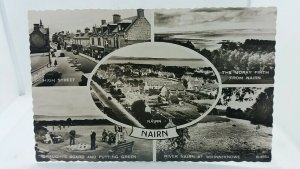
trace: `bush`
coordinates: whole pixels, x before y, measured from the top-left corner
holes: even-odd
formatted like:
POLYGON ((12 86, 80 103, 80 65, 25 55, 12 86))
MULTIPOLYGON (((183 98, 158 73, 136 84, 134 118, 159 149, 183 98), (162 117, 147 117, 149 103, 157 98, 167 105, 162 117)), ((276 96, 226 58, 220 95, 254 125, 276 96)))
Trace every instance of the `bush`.
POLYGON ((177 96, 175 95, 171 95, 170 98, 169 98, 172 103, 179 104, 179 100, 177 96))

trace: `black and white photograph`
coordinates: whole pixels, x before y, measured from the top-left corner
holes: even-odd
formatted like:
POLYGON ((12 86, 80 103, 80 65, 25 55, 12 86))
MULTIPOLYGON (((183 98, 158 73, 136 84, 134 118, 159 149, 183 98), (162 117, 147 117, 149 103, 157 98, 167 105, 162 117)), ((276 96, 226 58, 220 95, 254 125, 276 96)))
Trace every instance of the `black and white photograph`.
POLYGON ((36 156, 37 161, 153 161, 153 150, 152 141, 137 139, 129 136, 131 129, 116 125, 110 122, 102 116, 100 111, 94 103, 89 90, 86 86, 90 74, 100 60, 113 51, 123 47, 137 43, 149 42, 151 38, 150 12, 140 9, 115 10, 93 9, 85 9, 83 10, 61 10, 29 11, 28 15, 31 68, 33 100, 35 144, 36 156))
POLYGON ((265 8, 210 8, 188 9, 168 9, 156 10, 154 16, 154 33, 156 42, 166 42, 181 45, 196 51, 204 56, 213 63, 221 75, 222 79, 222 83, 231 84, 274 84, 275 54, 276 15, 277 11, 276 8, 270 7, 265 8))
POLYGON ((160 161, 254 161, 267 162, 271 161, 272 132, 273 124, 273 87, 240 87, 236 88, 223 88, 221 98, 216 107, 198 123, 192 126, 178 130, 179 137, 158 141, 157 142, 157 160, 160 161))
POLYGON ((274 76, 276 8, 212 8, 190 9, 161 9, 150 10, 140 9, 113 10, 99 9, 29 11, 28 15, 32 87, 34 119, 35 149, 37 161, 189 161, 259 161, 266 162, 271 160, 271 152, 273 117, 273 90, 274 76), (165 131, 165 135, 151 135, 165 131))
POLYGON ((101 116, 98 109, 94 104, 90 96, 89 91, 86 87, 38 87, 33 88, 34 120, 34 124, 36 160, 39 161, 122 161, 153 161, 153 148, 151 140, 144 140, 135 138, 128 136, 131 132, 131 128, 127 128, 113 124, 101 116))
POLYGON ((141 128, 158 129, 163 129, 186 124, 195 120, 205 114, 213 105, 217 103, 217 98, 219 91, 219 80, 217 77, 217 73, 213 68, 209 61, 199 54, 187 48, 177 45, 165 43, 144 43, 129 46, 116 51, 97 67, 92 77, 90 85, 91 95, 98 108, 106 115, 112 119, 121 123, 141 128))
POLYGON ((146 10, 142 9, 112 10, 86 9, 84 10, 63 10, 31 11, 28 12, 29 24, 29 33, 30 49, 32 86, 36 87, 43 86, 86 86, 89 75, 98 62, 109 53, 120 48, 137 43, 148 42, 151 40, 151 35, 150 12, 146 10))

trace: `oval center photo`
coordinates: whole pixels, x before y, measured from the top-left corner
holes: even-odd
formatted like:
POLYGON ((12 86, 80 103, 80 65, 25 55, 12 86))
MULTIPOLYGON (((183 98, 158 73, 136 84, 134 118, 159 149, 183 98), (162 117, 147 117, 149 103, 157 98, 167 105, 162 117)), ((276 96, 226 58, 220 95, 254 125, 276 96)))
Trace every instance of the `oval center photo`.
POLYGON ((221 81, 219 73, 214 66, 204 57, 198 53, 190 49, 174 44, 158 42, 147 42, 132 45, 122 48, 111 53, 100 61, 93 71, 88 82, 92 98, 100 113, 113 123, 127 127, 131 126, 150 129, 161 129, 174 127, 181 128, 191 125, 199 121, 207 115, 215 106, 220 98, 221 86, 221 81))

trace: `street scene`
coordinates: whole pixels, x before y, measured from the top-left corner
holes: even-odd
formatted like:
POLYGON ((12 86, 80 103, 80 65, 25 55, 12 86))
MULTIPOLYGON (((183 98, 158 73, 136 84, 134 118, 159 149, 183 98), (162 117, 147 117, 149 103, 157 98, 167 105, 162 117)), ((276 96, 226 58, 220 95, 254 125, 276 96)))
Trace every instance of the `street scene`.
POLYGON ((76 55, 63 49, 61 50, 57 50, 59 54, 58 56, 50 56, 51 64, 50 66, 49 60, 49 54, 43 54, 32 56, 32 60, 35 60, 36 65, 32 65, 32 79, 34 87, 47 86, 85 86, 87 81, 88 76, 95 66, 96 66, 97 62, 91 60, 87 57, 79 55, 76 55), (54 63, 57 63, 55 66, 54 63))
POLYGON ((265 162, 271 160, 272 132, 273 120, 272 116, 273 108, 273 88, 257 88, 223 88, 221 100, 219 104, 210 112, 211 113, 195 125, 189 127, 180 132, 179 137, 160 141, 157 144, 157 160, 162 161, 261 161, 265 162))
POLYGON ((38 11, 29 11, 29 22, 34 25, 29 27, 30 36, 31 66, 32 84, 34 87, 47 86, 85 86, 90 73, 98 62, 109 53, 120 48, 137 43, 149 42, 151 37, 151 26, 147 18, 149 18, 149 13, 143 9, 135 10, 110 10, 97 10, 59 11, 61 12, 51 11, 44 12, 38 11), (79 20, 76 25, 72 20, 77 20, 76 16, 83 19, 86 15, 99 20, 93 20, 87 19, 83 20, 79 20), (52 20, 56 17, 60 17, 61 20, 52 20), (61 26, 62 20, 66 22, 61 26), (68 17, 64 19, 61 16, 68 17), (73 19, 70 14, 74 15, 73 19))
POLYGON ((168 128, 188 123, 198 118, 206 112, 216 101, 218 93, 218 81, 215 73, 208 63, 203 60, 201 55, 197 54, 193 55, 173 47, 168 46, 160 47, 150 44, 132 45, 129 49, 119 50, 116 56, 112 56, 102 64, 100 66, 92 77, 91 88, 91 94, 98 108, 109 117, 117 121, 130 125, 143 128, 168 128), (140 52, 140 48, 147 52, 140 52), (152 52, 155 48, 156 52, 152 52))

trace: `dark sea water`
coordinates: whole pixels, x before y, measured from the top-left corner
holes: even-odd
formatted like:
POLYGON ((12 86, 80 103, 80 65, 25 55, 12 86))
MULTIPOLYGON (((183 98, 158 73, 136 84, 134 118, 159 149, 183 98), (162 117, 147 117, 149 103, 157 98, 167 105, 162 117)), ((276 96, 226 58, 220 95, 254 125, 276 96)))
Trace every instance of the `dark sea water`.
POLYGON ((209 67, 209 64, 205 61, 200 59, 198 60, 193 60, 175 59, 164 59, 160 60, 158 59, 154 59, 148 58, 150 59, 110 59, 105 62, 108 63, 127 63, 144 64, 151 64, 156 65, 161 64, 165 66, 188 66, 192 68, 205 67, 209 67))
POLYGON ((242 43, 247 39, 251 39, 270 40, 274 40, 275 38, 275 33, 269 32, 258 32, 260 31, 252 32, 247 31, 249 30, 244 30, 240 29, 242 30, 231 30, 213 31, 191 32, 165 33, 167 34, 161 33, 155 34, 156 37, 165 37, 162 39, 169 40, 173 40, 185 42, 189 40, 190 41, 194 44, 196 48, 200 49, 204 49, 205 48, 210 50, 214 50, 220 48, 221 45, 219 43, 223 41, 227 40, 235 42, 242 42, 242 43))

